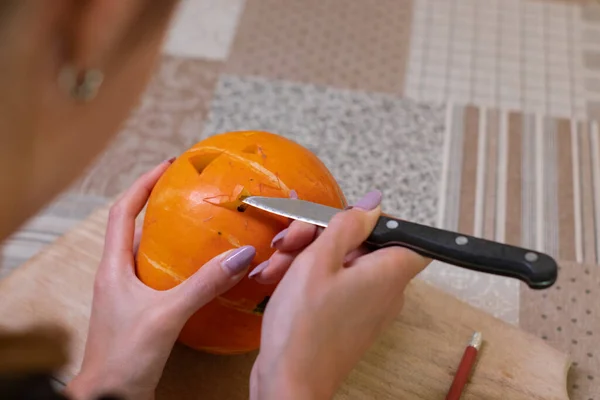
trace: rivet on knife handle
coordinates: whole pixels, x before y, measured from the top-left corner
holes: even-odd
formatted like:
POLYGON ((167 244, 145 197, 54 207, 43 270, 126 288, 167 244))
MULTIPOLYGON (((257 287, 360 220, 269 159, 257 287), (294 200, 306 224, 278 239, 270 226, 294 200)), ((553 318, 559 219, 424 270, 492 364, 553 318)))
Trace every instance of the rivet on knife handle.
POLYGON ((436 260, 472 270, 515 278, 524 282, 533 289, 544 289, 553 285, 556 281, 558 268, 554 259, 546 254, 522 248, 410 222, 386 216, 381 216, 374 230, 365 243, 371 247, 378 248, 396 245, 412 249, 422 255, 436 260))

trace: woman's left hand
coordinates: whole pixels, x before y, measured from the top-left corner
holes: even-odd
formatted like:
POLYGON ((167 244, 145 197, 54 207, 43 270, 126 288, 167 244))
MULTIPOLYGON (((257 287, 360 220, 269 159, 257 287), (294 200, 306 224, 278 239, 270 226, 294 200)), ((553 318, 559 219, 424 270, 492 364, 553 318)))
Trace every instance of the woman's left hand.
POLYGON ((113 394, 129 399, 151 399, 173 346, 184 324, 195 311, 235 285, 245 276, 248 267, 255 254, 255 249, 249 246, 242 247, 216 257, 203 266, 193 275, 175 288, 164 291, 157 291, 146 286, 136 277, 134 255, 135 219, 146 203, 152 189, 170 164, 167 160, 140 178, 115 204, 110 211, 103 256, 96 275, 88 337, 81 371, 66 388, 67 394, 74 399, 91 399, 104 394, 113 394))

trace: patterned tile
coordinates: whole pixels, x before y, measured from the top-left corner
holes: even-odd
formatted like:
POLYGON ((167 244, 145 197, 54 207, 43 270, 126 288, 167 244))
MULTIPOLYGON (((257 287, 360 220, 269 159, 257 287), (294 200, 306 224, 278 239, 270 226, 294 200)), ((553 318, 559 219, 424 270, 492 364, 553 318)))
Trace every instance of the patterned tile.
MULTIPOLYGON (((265 79, 225 76, 219 81, 205 130, 205 135, 226 131, 245 129, 262 129, 282 134, 308 147, 326 163, 351 201, 372 188, 381 189, 384 193, 384 210, 406 219, 432 225, 436 223, 438 194, 440 181, 442 145, 441 137, 445 122, 445 107, 418 105, 414 102, 385 95, 367 94, 308 85, 269 81, 265 79)), ((492 277, 437 263, 423 273, 422 278, 479 307, 513 322, 518 319, 518 285, 506 279, 492 277)))
POLYGON ((593 51, 586 51, 584 54, 584 66, 589 69, 593 70, 597 70, 600 71, 600 51, 597 52, 593 51))
MULTIPOLYGON (((502 163, 503 156, 500 152, 504 144, 500 139, 499 123, 502 116, 494 110, 486 111, 470 106, 449 105, 447 109, 442 179, 437 225, 442 228, 491 239, 496 239, 502 235, 499 224, 494 224, 497 210, 504 210, 503 204, 506 199, 497 193, 504 181, 502 171, 496 166, 502 163)), ((437 270, 432 270, 433 279, 437 279, 441 284, 452 285, 454 291, 471 303, 510 323, 517 323, 519 316, 519 281, 512 279, 478 273, 466 270, 457 270, 441 263, 437 270), (445 280, 446 276, 452 276, 453 280, 445 280)))
POLYGON ((374 188, 384 191, 384 209, 405 218, 431 224, 435 222, 439 173, 441 166, 439 158, 444 113, 442 107, 432 107, 382 94, 370 94, 256 78, 223 76, 218 84, 204 132, 206 136, 226 131, 255 129, 269 131, 283 135, 309 148, 329 167, 351 202, 374 188))
POLYGON ((558 281, 555 286, 547 291, 522 290, 521 297, 520 326, 525 330, 545 339, 554 347, 568 354, 573 362, 569 377, 569 398, 586 400, 595 398, 600 392, 600 313, 597 306, 600 301, 600 270, 597 265, 562 262, 558 281))
POLYGON ((599 85, 595 85, 600 81, 600 2, 596 1, 589 1, 586 5, 581 8, 581 17, 584 23, 584 28, 581 33, 582 41, 581 47, 583 62, 583 68, 581 73, 586 83, 584 93, 586 101, 587 116, 592 119, 600 120, 600 92, 599 85))
POLYGON ((162 161, 178 155, 200 139, 204 120, 217 78, 221 67, 221 63, 170 57, 164 57, 160 67, 147 92, 143 97, 140 105, 116 139, 109 148, 74 187, 75 191, 104 196, 115 196, 128 187, 140 175, 162 161))
POLYGON ((67 193, 61 196, 31 219, 27 224, 8 238, 0 247, 0 280, 14 269, 36 254, 44 247, 52 242, 72 228, 80 221, 85 218, 96 208, 106 204, 107 199, 103 197, 90 195, 72 194, 67 193))
POLYGON ((585 5, 581 10, 581 17, 584 21, 592 23, 596 23, 600 25, 600 2, 596 1, 587 1, 585 5))
POLYGON ((600 34, 600 30, 596 27, 588 24, 587 28, 582 31, 582 35, 583 47, 593 49, 597 47, 598 45, 597 41, 600 34))
POLYGON ((589 101, 587 105, 588 109, 588 113, 590 116, 590 118, 600 121, 600 100, 598 101, 589 101))
POLYGON ((591 78, 587 80, 586 81, 586 86, 590 91, 595 93, 600 94, 600 78, 591 78))
POLYGON ((583 82, 581 47, 583 25, 579 14, 580 4, 576 2, 509 0, 489 0, 484 2, 471 0, 415 0, 413 18, 406 95, 422 101, 452 101, 465 104, 530 112, 537 112, 560 117, 586 117, 586 94, 583 82))
POLYGON ((335 87, 397 93, 402 92, 409 41, 412 0, 380 0, 376 1, 360 0, 349 1, 341 0, 248 0, 226 69, 230 73, 244 75, 258 75, 280 79, 318 84, 327 84, 335 87))
POLYGON ((182 0, 165 43, 164 53, 175 56, 216 60, 223 60, 227 58, 232 41, 236 31, 238 21, 244 7, 244 0, 182 0))
MULTIPOLYGON (((464 106, 455 106, 450 109, 446 135, 438 225, 447 229, 542 251, 562 260, 600 265, 600 171, 600 135, 598 124, 546 117, 541 115, 464 106)), ((493 277, 492 281, 508 295, 519 298, 519 283, 493 277)), ((481 288, 481 284, 464 285, 466 292, 481 288)), ((512 318, 518 318, 518 307, 510 310, 512 318)))
POLYGON ((461 106, 454 106, 450 113, 450 121, 445 144, 443 183, 438 224, 448 229, 456 229, 464 233, 543 251, 563 260, 600 264, 600 170, 600 136, 597 123, 586 123, 565 119, 557 119, 540 115, 461 106), (449 161, 459 164, 460 168, 453 168, 449 161))

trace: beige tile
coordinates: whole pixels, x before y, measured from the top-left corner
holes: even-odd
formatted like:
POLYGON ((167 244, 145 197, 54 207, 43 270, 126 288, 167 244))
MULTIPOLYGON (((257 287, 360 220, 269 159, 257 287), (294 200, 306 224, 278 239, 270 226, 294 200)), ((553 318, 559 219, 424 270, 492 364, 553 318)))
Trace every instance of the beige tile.
POLYGON ((64 193, 33 217, 23 226, 9 237, 0 247, 0 279, 6 276, 16 268, 35 255, 46 246, 50 244, 86 217, 96 209, 106 204, 108 199, 98 196, 69 193, 64 193))
POLYGON ((411 16, 411 0, 380 0, 375 2, 364 0, 347 1, 343 0, 248 0, 242 16, 226 67, 227 72, 243 75, 254 75, 347 88, 396 93, 402 93, 408 50, 411 16))
POLYGON ((600 78, 588 78, 585 83, 585 87, 589 90, 596 93, 600 93, 600 78))
POLYGON ((518 246, 522 245, 522 187, 523 177, 522 158, 523 114, 518 112, 511 112, 508 117, 508 156, 507 181, 506 228, 506 243, 518 246))
POLYGON ((465 234, 474 235, 475 216, 473 211, 476 206, 477 161, 478 159, 478 146, 479 136, 478 132, 480 115, 480 110, 475 107, 469 106, 464 109, 463 124, 464 128, 463 135, 463 146, 462 175, 461 177, 459 218, 458 231, 465 234))
POLYGON ((597 44, 600 40, 600 30, 596 29, 584 29, 582 32, 582 42, 586 44, 590 44, 592 45, 597 44))
POLYGON ((586 51, 583 56, 584 60, 584 66, 589 69, 593 70, 597 70, 600 71, 600 51, 596 52, 590 51, 586 51))
POLYGON ((217 60, 225 60, 229 52, 230 46, 236 31, 237 23, 244 6, 244 0, 181 0, 179 7, 165 42, 164 52, 169 55, 217 60))
POLYGON ((595 263, 597 259, 596 248, 596 232, 594 211, 594 187, 593 154, 594 156, 589 124, 584 123, 580 123, 578 135, 579 145, 579 169, 581 173, 581 204, 583 247, 583 261, 587 263, 595 263))
MULTIPOLYGON (((442 173, 442 190, 438 203, 442 208, 438 217, 438 226, 446 229, 453 230, 497 240, 496 230, 501 223, 498 217, 500 207, 506 207, 502 201, 499 188, 506 178, 502 172, 499 150, 502 120, 507 117, 496 110, 483 110, 477 107, 454 105, 450 112, 445 141, 448 151, 442 173), (478 179, 480 172, 485 172, 482 180, 478 179), (480 151, 484 153, 480 158, 480 151)), ((519 283, 513 279, 488 275, 453 267, 442 262, 435 262, 421 274, 424 279, 468 302, 510 323, 517 323, 519 315, 519 283)))
POLYGON ((581 8, 581 16, 584 21, 600 24, 600 2, 587 1, 585 5, 581 8))
POLYGON ((142 99, 141 104, 127 122, 122 131, 108 149, 73 188, 75 191, 106 196, 115 196, 131 185, 136 178, 162 161, 178 155, 201 139, 204 121, 222 63, 170 57, 164 57, 156 75, 142 99))
POLYGON ((576 260, 575 241, 575 215, 573 175, 572 140, 572 133, 570 127, 570 121, 562 120, 557 122, 556 129, 557 148, 561 150, 556 152, 556 176, 558 188, 557 193, 558 215, 558 237, 559 241, 558 254, 561 258, 568 260, 576 260))
POLYGON ((587 104, 587 113, 589 118, 600 121, 600 101, 589 101, 587 104))
POLYGON ((570 104, 573 92, 582 84, 583 77, 572 73, 570 60, 580 37, 580 20, 573 21, 571 16, 577 13, 581 2, 573 0, 489 0, 483 1, 461 0, 413 0, 419 17, 413 19, 413 31, 419 34, 411 36, 410 66, 416 65, 407 72, 407 80, 412 83, 407 89, 407 94, 422 101, 431 101, 438 94, 428 90, 427 83, 432 79, 431 68, 442 71, 445 100, 494 108, 525 109, 560 117, 571 118, 575 106, 570 104), (540 89, 531 94, 525 88, 534 84, 540 89), (543 97, 545 102, 538 106, 532 97, 543 97), (481 94, 490 89, 494 92, 488 98, 481 94), (566 82, 561 87, 555 87, 555 81, 566 82), (549 97, 545 91, 548 87, 554 95, 549 97), (485 80, 478 79, 485 76, 485 80))
POLYGON ((600 391, 600 317, 597 305, 600 300, 600 268, 593 264, 579 264, 572 262, 559 262, 561 268, 556 285, 548 290, 535 291, 522 286, 519 319, 521 328, 539 337, 546 339, 550 345, 569 355, 573 363, 569 376, 569 399, 593 399, 600 391))
POLYGON ((500 116, 498 110, 487 110, 486 131, 487 145, 484 151, 486 155, 485 160, 484 194, 482 230, 484 239, 495 240, 496 222, 497 185, 498 171, 498 150, 499 120, 500 116))
POLYGON ((466 106, 464 111, 452 116, 452 132, 449 159, 461 164, 463 168, 450 168, 444 175, 447 189, 440 203, 444 208, 444 227, 483 236, 490 239, 541 250, 565 260, 577 261, 580 252, 576 246, 583 246, 587 261, 599 262, 597 252, 594 248, 596 235, 593 224, 594 191, 590 189, 593 160, 589 149, 591 145, 588 130, 580 129, 580 135, 586 134, 586 140, 578 143, 578 158, 574 159, 571 144, 577 139, 571 129, 572 121, 568 119, 544 118, 535 113, 507 112, 492 109, 484 110, 466 106), (574 180, 580 185, 575 194, 574 180), (458 225, 452 221, 458 217, 458 225), (575 237, 582 239, 577 244, 575 237), (483 176, 478 177, 480 168, 483 176))

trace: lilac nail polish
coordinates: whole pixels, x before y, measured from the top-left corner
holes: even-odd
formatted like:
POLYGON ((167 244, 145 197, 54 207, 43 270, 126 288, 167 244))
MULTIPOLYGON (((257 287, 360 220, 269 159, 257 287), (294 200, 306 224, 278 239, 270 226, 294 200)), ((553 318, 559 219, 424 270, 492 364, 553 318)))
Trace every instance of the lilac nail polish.
POLYGON ((274 247, 284 238, 288 231, 288 228, 287 228, 283 230, 273 237, 271 244, 272 249, 274 247))
POLYGON ((221 263, 222 268, 228 273, 235 276, 247 268, 257 252, 253 246, 243 246, 233 251, 229 254, 226 257, 221 263))
POLYGON ((292 199, 298 199, 298 195, 296 191, 295 190, 291 190, 289 196, 292 199))
POLYGON ((382 200, 382 194, 380 191, 376 190, 368 193, 355 203, 354 207, 362 209, 368 211, 372 210, 379 206, 382 200))
POLYGON ((253 269, 249 275, 249 278, 253 278, 257 275, 261 273, 263 270, 267 268, 270 262, 270 260, 266 260, 253 269))

